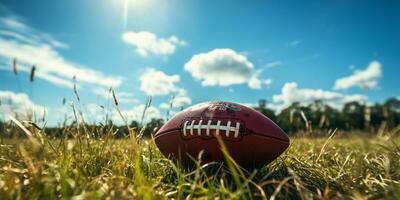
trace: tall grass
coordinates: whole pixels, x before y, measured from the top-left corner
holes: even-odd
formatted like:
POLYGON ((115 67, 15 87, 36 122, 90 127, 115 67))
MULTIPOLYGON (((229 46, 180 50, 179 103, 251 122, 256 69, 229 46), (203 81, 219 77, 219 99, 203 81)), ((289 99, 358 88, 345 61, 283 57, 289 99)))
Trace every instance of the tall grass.
POLYGON ((89 129, 82 127, 72 128, 73 139, 62 138, 58 139, 47 138, 44 130, 35 129, 35 133, 25 130, 29 139, 4 139, 0 147, 0 199, 133 199, 165 199, 169 198, 186 199, 200 198, 239 199, 330 199, 334 198, 345 199, 396 199, 400 197, 400 138, 393 138, 389 135, 368 137, 359 135, 343 138, 332 133, 329 138, 310 138, 304 137, 292 138, 291 146, 285 153, 271 164, 255 169, 241 169, 231 158, 227 149, 223 148, 228 161, 226 165, 215 163, 202 163, 200 159, 195 166, 188 168, 162 156, 155 145, 153 140, 135 139, 133 134, 130 139, 117 140, 106 126, 101 130, 109 133, 100 138, 93 138, 89 129))

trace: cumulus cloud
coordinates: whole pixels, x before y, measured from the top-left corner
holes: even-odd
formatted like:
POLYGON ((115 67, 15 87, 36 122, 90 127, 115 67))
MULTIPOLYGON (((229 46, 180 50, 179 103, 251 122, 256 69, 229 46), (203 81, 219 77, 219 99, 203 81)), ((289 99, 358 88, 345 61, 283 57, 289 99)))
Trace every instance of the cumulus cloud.
POLYGON ((180 89, 175 85, 180 81, 180 79, 179 75, 168 75, 163 72, 164 71, 159 71, 153 68, 146 68, 139 78, 140 82, 140 90, 144 92, 148 95, 154 96, 161 95, 166 95, 172 92, 176 92, 180 89))
POLYGON ((251 89, 261 89, 263 84, 267 86, 268 88, 272 83, 272 79, 268 79, 262 80, 258 79, 257 76, 254 76, 249 80, 248 85, 251 89))
POLYGON ((192 99, 188 96, 187 91, 183 89, 179 89, 179 92, 172 98, 170 102, 166 103, 161 103, 159 106, 159 108, 164 109, 170 109, 172 104, 172 108, 181 108, 192 104, 192 99))
POLYGON ((148 95, 155 96, 162 96, 170 94, 174 97, 168 102, 160 103, 159 108, 161 109, 172 110, 190 105, 192 103, 192 99, 188 95, 186 90, 177 86, 180 81, 179 75, 168 75, 161 71, 159 71, 153 68, 146 68, 139 78, 140 82, 140 89, 148 95))
POLYGON ((205 86, 212 86, 217 85, 226 86, 234 84, 241 84, 246 82, 252 77, 254 68, 253 64, 247 60, 247 58, 243 55, 238 53, 231 49, 215 49, 207 53, 201 53, 193 56, 190 61, 185 64, 184 69, 197 79, 202 80, 202 84, 205 86))
POLYGON ((364 70, 359 70, 355 71, 352 75, 345 77, 337 79, 335 83, 334 88, 335 90, 346 89, 353 87, 358 87, 367 89, 371 88, 375 88, 378 84, 380 77, 381 79, 382 73, 382 69, 380 62, 376 61, 371 61, 373 62, 370 62, 368 67, 364 70))
MULTIPOLYGON (((12 15, 10 16, 0 16, 0 61, 8 64, 12 58, 17 58, 19 70, 23 72, 29 73, 29 66, 36 65, 37 69, 36 73, 37 77, 62 87, 70 88, 73 86, 72 77, 76 76, 77 82, 103 86, 111 86, 118 87, 122 82, 123 77, 117 76, 106 75, 101 72, 80 64, 75 63, 64 58, 60 53, 58 49, 66 49, 70 48, 68 45, 55 39, 50 35, 31 27, 25 23, 18 17, 12 15)), ((10 68, 3 68, 2 69, 12 70, 10 68)))
POLYGON ((250 78, 248 82, 248 86, 253 89, 261 89, 261 87, 262 81, 255 76, 254 76, 250 78))
POLYGON ((200 80, 203 86, 227 86, 237 84, 242 84, 247 83, 250 88, 255 89, 260 89, 263 81, 258 78, 260 71, 254 71, 254 65, 249 61, 245 55, 238 53, 231 49, 215 49, 209 52, 197 54, 195 55, 185 64, 184 69, 190 73, 195 79, 200 80))
POLYGON ((273 97, 273 101, 276 107, 285 107, 290 105, 294 102, 298 102, 302 104, 308 104, 313 102, 316 100, 321 100, 325 103, 333 107, 337 108, 341 108, 346 102, 355 101, 363 102, 367 100, 367 96, 358 94, 353 94, 349 95, 341 93, 319 89, 299 88, 297 83, 293 82, 288 82, 290 83, 285 83, 281 91, 281 94, 275 95, 273 97))
POLYGON ((150 54, 159 55, 169 55, 175 52, 177 46, 182 46, 186 45, 186 42, 180 39, 173 35, 168 38, 160 38, 153 33, 145 31, 141 31, 139 32, 125 32, 122 36, 122 40, 126 43, 134 46, 136 51, 140 56, 145 57, 150 54))
MULTIPOLYGON (((140 122, 145 108, 145 104, 139 104, 130 109, 121 110, 121 112, 128 121, 130 121, 134 120, 140 122)), ((143 122, 146 123, 150 121, 151 119, 156 118, 161 118, 161 116, 160 112, 156 107, 152 106, 151 106, 147 108, 146 113, 144 117, 143 122)), ((117 112, 114 112, 113 119, 122 121, 122 120, 117 112)))
POLYGON ((0 119, 7 120, 8 120, 8 115, 10 115, 16 117, 21 120, 28 120, 29 116, 29 115, 34 116, 35 113, 39 115, 35 115, 38 117, 42 115, 46 112, 47 112, 44 106, 34 104, 26 93, 15 93, 11 91, 0 91, 0 119))

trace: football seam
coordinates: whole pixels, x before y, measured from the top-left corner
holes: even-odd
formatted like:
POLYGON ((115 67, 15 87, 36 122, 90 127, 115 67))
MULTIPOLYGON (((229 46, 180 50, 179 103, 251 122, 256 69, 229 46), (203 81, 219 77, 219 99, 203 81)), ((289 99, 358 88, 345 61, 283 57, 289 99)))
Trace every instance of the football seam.
MULTIPOLYGON (((163 132, 160 132, 155 135, 154 139, 160 138, 161 137, 167 134, 176 132, 176 133, 180 135, 180 137, 184 140, 189 140, 197 138, 205 140, 217 139, 214 137, 210 137, 206 138, 200 137, 186 138, 182 137, 182 133, 181 128, 178 129, 174 129, 163 132)), ((249 136, 253 135, 265 138, 268 138, 278 140, 282 142, 289 143, 290 143, 290 140, 286 140, 281 138, 270 136, 265 135, 252 132, 251 134, 245 135, 238 140, 231 140, 234 142, 238 142, 242 140, 244 136, 249 136)))

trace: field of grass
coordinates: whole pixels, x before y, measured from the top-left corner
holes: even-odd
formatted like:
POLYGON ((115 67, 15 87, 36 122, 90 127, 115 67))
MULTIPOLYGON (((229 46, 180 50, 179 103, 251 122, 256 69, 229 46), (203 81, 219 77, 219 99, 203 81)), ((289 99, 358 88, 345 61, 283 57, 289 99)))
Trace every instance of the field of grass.
POLYGON ((400 199, 400 138, 386 135, 374 136, 358 134, 346 137, 346 133, 337 133, 331 137, 314 137, 300 136, 291 138, 291 145, 285 153, 271 164, 255 169, 240 169, 232 165, 221 165, 216 163, 204 164, 198 162, 196 166, 183 168, 162 156, 151 139, 137 139, 133 136, 125 139, 114 139, 112 136, 94 139, 88 134, 80 134, 71 139, 47 139, 40 131, 25 139, 0 139, 0 199, 145 199, 310 199, 400 199))

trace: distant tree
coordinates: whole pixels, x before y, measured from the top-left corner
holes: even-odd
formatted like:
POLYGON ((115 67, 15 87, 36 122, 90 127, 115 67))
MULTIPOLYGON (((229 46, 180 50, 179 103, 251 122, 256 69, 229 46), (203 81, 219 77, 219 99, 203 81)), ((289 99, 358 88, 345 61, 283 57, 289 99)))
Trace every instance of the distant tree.
POLYGON ((294 102, 288 107, 282 110, 280 114, 278 115, 277 119, 278 125, 280 125, 282 129, 289 133, 294 133, 298 131, 298 130, 302 130, 306 129, 306 125, 304 120, 302 116, 301 115, 301 111, 303 110, 307 111, 305 112, 303 111, 304 114, 308 113, 308 109, 304 108, 306 107, 301 106, 299 102, 294 102))
POLYGON ((155 134, 158 130, 164 123, 164 120, 162 119, 158 119, 152 118, 154 119, 150 119, 152 120, 146 124, 146 127, 144 132, 143 137, 149 137, 153 134, 155 134))
POLYGON ((322 100, 315 100, 315 101, 307 106, 307 107, 310 112, 309 120, 311 123, 309 124, 311 124, 320 128, 321 128, 325 125, 326 117, 324 112, 325 108, 325 106, 322 100))
POLYGON ((0 121, 0 135, 2 135, 6 134, 5 124, 1 119, 0 121))
POLYGON ((138 130, 142 127, 139 127, 139 123, 137 121, 133 120, 132 122, 131 120, 130 127, 132 128, 136 128, 136 130, 138 130))
POLYGON ((257 107, 255 107, 255 109, 266 116, 273 121, 276 122, 277 118, 274 111, 271 109, 267 108, 267 101, 265 99, 261 99, 260 101, 259 99, 259 103, 257 107))
POLYGON ((340 115, 340 111, 326 104, 321 100, 315 100, 313 103, 308 105, 310 117, 309 116, 312 126, 313 124, 313 128, 326 129, 336 128, 340 128, 343 127, 342 120, 341 122, 340 115))
POLYGON ((395 98, 389 98, 383 105, 383 111, 384 117, 387 122, 389 127, 392 128, 393 128, 399 125, 400 121, 400 100, 395 98))
POLYGON ((138 121, 133 120, 132 122, 131 120, 130 127, 131 128, 132 128, 137 132, 135 133, 139 134, 143 127, 138 121))
POLYGON ((351 130, 356 129, 361 130, 365 128, 364 113, 365 106, 359 103, 360 102, 352 101, 354 102, 349 102, 345 104, 342 110, 341 117, 341 119, 345 122, 344 127, 346 129, 351 130))
POLYGON ((338 110, 328 105, 324 105, 324 114, 326 117, 323 127, 330 128, 338 128, 342 129, 344 128, 344 124, 342 119, 341 118, 341 112, 338 110))
POLYGON ((383 106, 377 103, 370 107, 370 114, 371 118, 370 123, 371 126, 377 128, 383 123, 385 119, 384 114, 384 110, 383 106))

